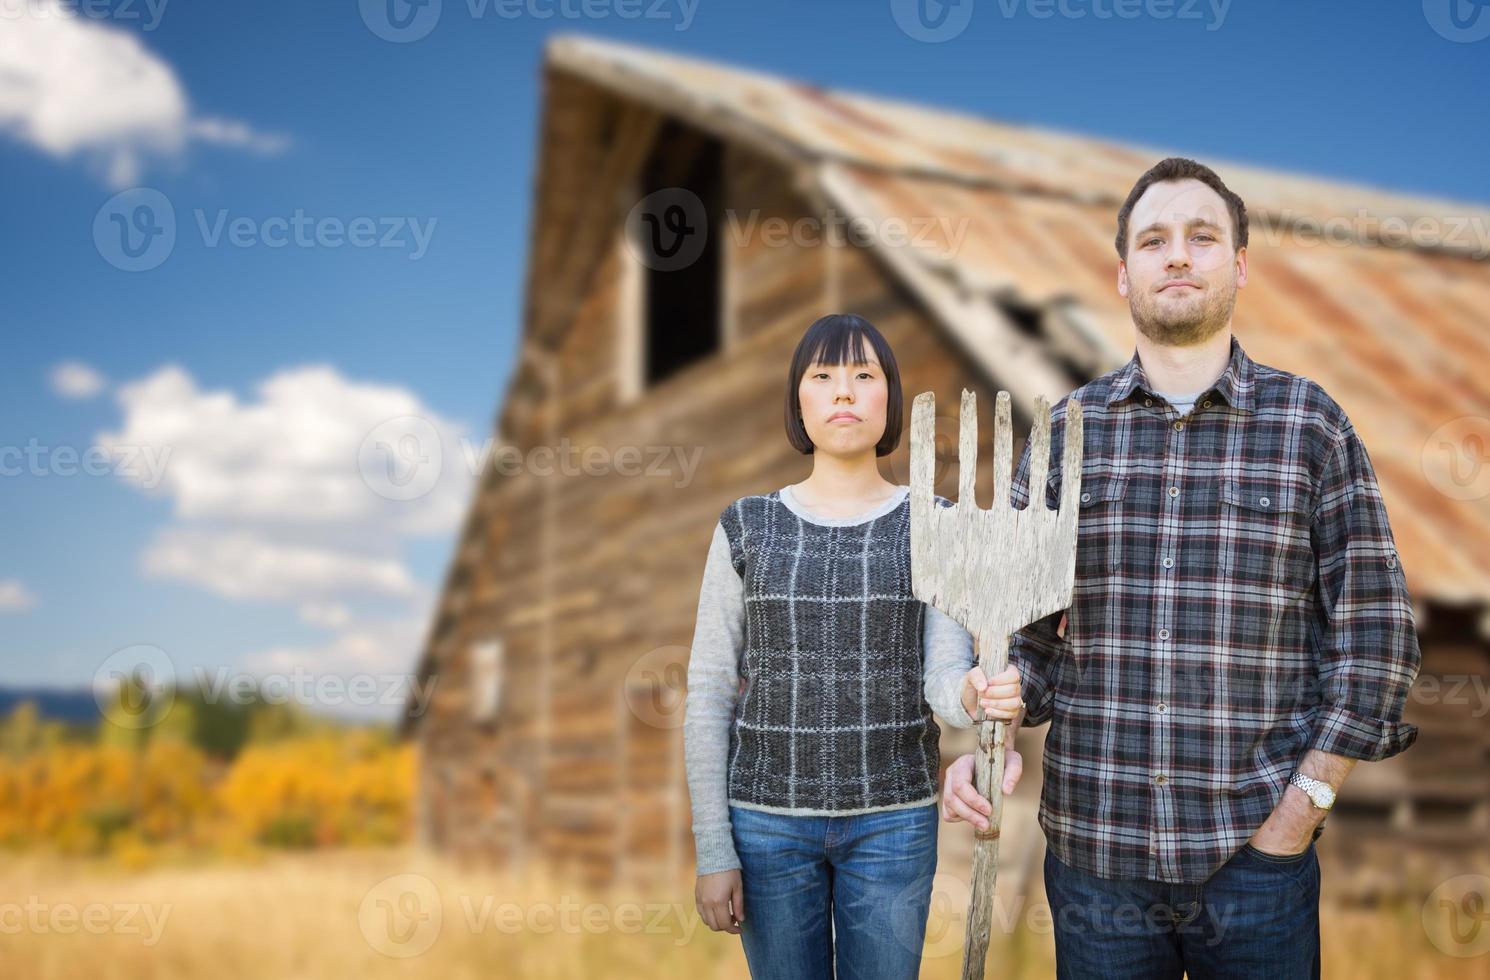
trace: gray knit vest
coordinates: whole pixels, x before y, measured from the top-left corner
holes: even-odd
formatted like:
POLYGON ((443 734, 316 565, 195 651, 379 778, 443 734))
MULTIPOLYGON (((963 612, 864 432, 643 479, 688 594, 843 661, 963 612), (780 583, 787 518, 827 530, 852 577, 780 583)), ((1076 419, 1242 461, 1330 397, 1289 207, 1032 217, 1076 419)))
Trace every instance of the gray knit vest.
POLYGON ((851 812, 910 805, 936 795, 940 730, 923 695, 923 604, 911 593, 909 497, 888 513, 859 524, 828 527, 800 519, 774 492, 739 499, 720 514, 735 570, 742 576, 746 634, 740 685, 730 736, 728 790, 730 801, 763 808, 804 811, 851 812))

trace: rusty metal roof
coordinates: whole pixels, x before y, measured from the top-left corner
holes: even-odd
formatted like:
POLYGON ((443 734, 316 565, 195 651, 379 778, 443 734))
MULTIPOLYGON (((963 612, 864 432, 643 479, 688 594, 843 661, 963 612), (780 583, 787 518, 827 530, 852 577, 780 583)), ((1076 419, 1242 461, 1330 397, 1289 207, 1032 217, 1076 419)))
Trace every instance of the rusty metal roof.
MULTIPOLYGON (((1490 493, 1466 500, 1448 467, 1490 458, 1490 208, 1207 160, 1247 202, 1252 222, 1248 283, 1240 295, 1232 325, 1253 359, 1316 379, 1344 406, 1368 447, 1387 501, 1403 564, 1416 596, 1451 603, 1490 603, 1490 493), (1470 456, 1456 459, 1442 444, 1456 439, 1470 456)), ((1042 311, 1063 330, 1048 343, 1079 344, 1092 372, 1121 366, 1135 348, 1127 304, 1116 292, 1115 212, 1139 174, 1170 153, 811 86, 719 64, 584 38, 560 37, 549 43, 549 68, 570 72, 784 160, 817 181, 829 201, 874 225, 890 217, 921 224, 924 240, 896 257, 915 289, 1019 303, 1042 311)), ((984 363, 999 378, 997 358, 984 363)))

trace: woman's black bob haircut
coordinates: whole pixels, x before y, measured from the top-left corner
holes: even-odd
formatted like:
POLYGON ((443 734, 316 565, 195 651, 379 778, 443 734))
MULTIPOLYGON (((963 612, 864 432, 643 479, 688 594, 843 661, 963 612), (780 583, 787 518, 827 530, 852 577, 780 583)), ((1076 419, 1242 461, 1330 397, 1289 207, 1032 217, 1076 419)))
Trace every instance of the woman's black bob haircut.
POLYGON ((885 431, 876 447, 876 455, 880 458, 893 452, 899 443, 903 422, 903 397, 898 366, 889 345, 877 328, 864 318, 851 314, 830 314, 817 320, 809 327, 796 348, 789 370, 785 404, 785 425, 790 444, 803 454, 813 454, 815 447, 804 427, 798 388, 809 366, 815 362, 834 365, 847 363, 866 364, 865 345, 874 353, 884 374, 888 390, 885 431))

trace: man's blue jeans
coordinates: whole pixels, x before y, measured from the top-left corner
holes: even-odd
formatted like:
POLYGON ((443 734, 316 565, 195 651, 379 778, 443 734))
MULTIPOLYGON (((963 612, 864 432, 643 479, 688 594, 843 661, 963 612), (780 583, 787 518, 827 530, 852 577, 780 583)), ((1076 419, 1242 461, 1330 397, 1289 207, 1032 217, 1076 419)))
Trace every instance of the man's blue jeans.
POLYGON ((1319 893, 1320 869, 1314 842, 1300 856, 1274 857, 1245 844, 1204 883, 1185 885, 1152 881, 1103 879, 1065 864, 1048 851, 1045 860, 1046 889, 1054 924, 1058 978, 1114 980, 1177 978, 1261 978, 1289 980, 1320 977, 1319 893))
POLYGON ((778 814, 730 806, 733 835, 741 864, 745 914, 740 934, 750 971, 754 980, 831 980, 835 975, 842 980, 914 980, 918 975, 937 860, 938 808, 934 802, 924 806, 847 816, 807 816, 778 814))

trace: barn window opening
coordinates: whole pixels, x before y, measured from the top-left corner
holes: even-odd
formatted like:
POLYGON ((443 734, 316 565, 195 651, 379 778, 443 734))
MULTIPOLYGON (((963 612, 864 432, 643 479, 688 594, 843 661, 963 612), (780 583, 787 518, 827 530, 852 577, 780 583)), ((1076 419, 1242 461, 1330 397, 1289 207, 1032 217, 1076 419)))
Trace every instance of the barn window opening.
POLYGON ((499 639, 490 639, 475 644, 472 649, 472 718, 479 723, 491 723, 497 718, 501 705, 503 645, 499 639))
POLYGON ((634 244, 646 267, 640 295, 644 346, 642 372, 647 387, 720 350, 722 341, 723 143, 692 128, 671 120, 661 127, 651 153, 641 170, 639 180, 640 200, 658 194, 631 233, 641 239, 634 244))

